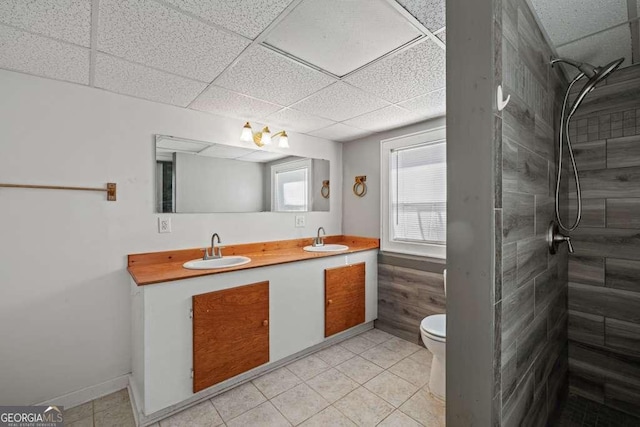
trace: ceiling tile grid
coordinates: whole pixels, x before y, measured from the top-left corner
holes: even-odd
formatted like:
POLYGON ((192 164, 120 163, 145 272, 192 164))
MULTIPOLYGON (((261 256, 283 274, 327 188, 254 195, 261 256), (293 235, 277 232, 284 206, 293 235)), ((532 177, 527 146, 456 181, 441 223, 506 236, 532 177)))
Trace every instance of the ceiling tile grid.
POLYGON ((397 2, 409 12, 430 31, 434 32, 444 27, 446 23, 446 13, 445 6, 446 0, 397 0, 397 2))
POLYGON ((272 131, 275 131, 275 127, 302 133, 306 133, 326 127, 335 123, 333 121, 320 117, 289 108, 285 108, 264 118, 264 122, 269 123, 269 125, 273 127, 272 131))
POLYGON ((357 87, 393 103, 402 101, 445 87, 445 51, 430 39, 419 42, 395 55, 387 57, 372 65, 347 77, 345 81, 357 87))
POLYGON ((232 62, 250 44, 247 40, 215 28, 160 4, 150 0, 100 0, 98 39, 98 50, 139 63, 205 82, 210 82, 232 62))
POLYGON ((293 0, 219 0, 213 1, 191 0, 162 0, 207 21, 249 38, 254 39, 271 24, 293 0))
POLYGON ((90 47, 90 30, 91 4, 90 0, 39 0, 35 1, 15 0, 1 0, 0 5, 0 22, 32 32, 87 47, 90 47))
POLYGON ((426 119, 441 116, 446 113, 446 89, 444 88, 439 90, 420 96, 398 104, 397 105, 418 114, 426 119))
POLYGON ((267 101, 287 106, 327 86, 336 80, 320 72, 307 67, 271 50, 261 46, 257 46, 245 55, 216 80, 217 85, 267 101))
POLYGON ((395 105, 393 105, 363 115, 346 121, 345 120, 344 124, 374 132, 378 132, 418 122, 424 120, 422 116, 395 105))
POLYGON ((212 85, 191 103, 190 108, 215 114, 247 120, 257 120, 281 109, 282 106, 253 98, 240 94, 218 86, 212 85))
POLYGON ((86 85, 89 81, 89 63, 90 53, 88 49, 39 36, 5 26, 0 24, 0 67, 8 69, 27 73, 86 85))
POLYGON ((127 61, 104 54, 98 53, 96 59, 95 86, 115 92, 164 103, 185 107, 200 93, 206 88, 206 84, 132 63, 127 61))
POLYGON ((308 134, 318 137, 336 141, 344 141, 364 137, 372 134, 372 132, 346 125, 341 123, 337 123, 322 129, 311 132, 308 134))
POLYGON ((317 115, 323 117, 336 121, 341 121, 387 106, 388 102, 367 93, 342 82, 338 82, 293 105, 292 108, 311 114, 317 115))

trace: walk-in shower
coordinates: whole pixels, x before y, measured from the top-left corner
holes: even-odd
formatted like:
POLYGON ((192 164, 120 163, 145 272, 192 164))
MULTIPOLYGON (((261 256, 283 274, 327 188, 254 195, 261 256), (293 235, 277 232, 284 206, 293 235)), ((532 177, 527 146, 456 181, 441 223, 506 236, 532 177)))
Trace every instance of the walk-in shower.
POLYGON ((562 58, 552 58, 551 65, 558 63, 565 63, 577 68, 580 72, 570 83, 565 94, 562 106, 559 133, 559 143, 555 197, 555 212, 557 223, 550 223, 548 235, 549 251, 555 254, 558 244, 565 240, 568 244, 570 253, 574 251, 569 237, 563 235, 559 232, 559 228, 569 232, 575 230, 581 221, 582 211, 582 197, 579 176, 569 134, 569 122, 589 92, 594 89, 596 85, 611 74, 624 62, 624 58, 618 59, 602 67, 596 67, 587 63, 582 63, 562 58), (560 190, 565 140, 575 179, 576 193, 576 216, 572 225, 565 225, 562 221, 560 213, 560 190), (588 78, 586 83, 576 97, 567 115, 567 105, 572 88, 582 78, 588 78))

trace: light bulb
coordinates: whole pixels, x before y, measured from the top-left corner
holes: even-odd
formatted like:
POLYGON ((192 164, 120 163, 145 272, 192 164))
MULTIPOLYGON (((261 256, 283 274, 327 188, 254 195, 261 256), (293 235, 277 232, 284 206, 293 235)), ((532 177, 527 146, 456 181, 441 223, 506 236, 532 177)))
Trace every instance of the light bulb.
POLYGON ((271 135, 270 131, 268 127, 265 127, 262 132, 262 136, 261 141, 263 145, 270 145, 271 143, 271 135))
POLYGON ((288 137, 288 135, 283 131, 281 136, 279 140, 279 147, 282 148, 289 148, 288 137))
POLYGON ((249 122, 246 122, 246 123, 243 128, 240 138, 241 141, 246 142, 252 142, 253 140, 253 134, 252 129, 249 122))

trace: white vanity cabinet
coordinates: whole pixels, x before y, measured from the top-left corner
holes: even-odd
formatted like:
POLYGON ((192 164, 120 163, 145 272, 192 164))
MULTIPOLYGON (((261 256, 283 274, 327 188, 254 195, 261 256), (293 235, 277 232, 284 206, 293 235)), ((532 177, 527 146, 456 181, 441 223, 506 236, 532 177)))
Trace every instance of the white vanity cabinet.
POLYGON ((132 279, 132 371, 131 390, 143 425, 175 411, 201 398, 209 396, 305 353, 326 340, 335 340, 355 332, 377 318, 377 249, 286 263, 148 285, 138 286, 132 279), (268 335, 269 357, 267 363, 194 394, 193 363, 193 340, 192 297, 198 295, 268 281, 268 335), (364 323, 325 339, 325 270, 364 263, 365 275, 365 310, 364 323))

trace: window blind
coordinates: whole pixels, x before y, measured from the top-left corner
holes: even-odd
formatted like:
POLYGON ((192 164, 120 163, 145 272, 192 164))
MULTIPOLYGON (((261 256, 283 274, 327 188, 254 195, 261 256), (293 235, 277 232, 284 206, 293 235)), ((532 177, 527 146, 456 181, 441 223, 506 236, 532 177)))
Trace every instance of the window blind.
POLYGON ((280 171, 275 173, 275 198, 277 211, 308 211, 308 167, 304 168, 286 171, 280 171))

